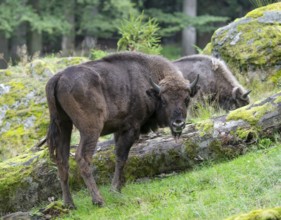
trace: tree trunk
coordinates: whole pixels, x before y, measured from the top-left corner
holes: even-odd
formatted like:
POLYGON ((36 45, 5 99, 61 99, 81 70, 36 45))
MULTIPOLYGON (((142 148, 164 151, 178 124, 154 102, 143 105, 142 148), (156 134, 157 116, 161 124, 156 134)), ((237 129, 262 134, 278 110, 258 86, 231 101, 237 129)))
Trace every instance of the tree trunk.
MULTIPOLYGON (((182 32, 182 50, 183 48, 182 54, 183 56, 187 55, 191 55, 196 53, 196 51, 194 47, 195 44, 196 46, 196 30, 194 27, 188 26, 182 32)), ((183 13, 191 17, 196 17, 197 15, 197 0, 184 0, 183 3, 183 13)))
MULTIPOLYGON (((94 36, 92 36, 88 30, 81 44, 81 54, 84 56, 89 56, 90 51, 96 47, 98 38, 94 36)), ((91 9, 93 19, 97 16, 98 12, 98 7, 96 6, 92 6, 91 9)))
MULTIPOLYGON (((38 30, 32 30, 29 26, 27 42, 29 55, 33 56, 36 52, 37 53, 41 54, 40 53, 42 49, 42 33, 37 31, 38 30)), ((40 14, 40 9, 39 7, 40 1, 36 0, 29 0, 29 4, 32 5, 33 9, 39 14, 40 14)))
POLYGON ((2 31, 0 31, 0 56, 1 54, 0 61, 0 69, 4 69, 8 67, 9 56, 8 49, 8 39, 6 37, 4 32, 2 31))
MULTIPOLYGON (((227 115, 211 119, 206 121, 188 125, 183 131, 182 138, 178 143, 164 129, 161 133, 144 136, 132 147, 125 170, 125 175, 128 180, 133 180, 137 178, 150 177, 164 173, 175 171, 186 170, 203 161, 225 158, 230 159, 245 153, 251 144, 256 143, 261 137, 273 138, 276 132, 280 132, 281 126, 281 92, 264 100, 248 106, 232 111, 227 115)), ((44 151, 33 152, 28 155, 22 155, 16 158, 0 163, 0 215, 8 212, 28 210, 40 201, 46 201, 48 197, 54 196, 55 198, 60 197, 60 187, 56 172, 56 166, 49 161, 46 148, 44 151)), ((107 141, 99 144, 93 157, 94 171, 94 176, 98 183, 109 183, 114 171, 114 165, 115 159, 113 141, 107 141)), ((74 155, 71 153, 70 162, 70 184, 73 189, 79 189, 84 186, 78 170, 74 161, 74 155)), ((41 144, 45 141, 41 140, 41 144)))
POLYGON ((71 27, 67 34, 63 35, 62 42, 62 52, 63 56, 67 56, 72 55, 74 54, 75 46, 75 0, 69 0, 67 5, 65 9, 65 17, 71 27))
POLYGON ((27 35, 26 28, 26 23, 23 23, 19 25, 14 32, 12 37, 11 40, 11 51, 10 51, 13 64, 15 64, 19 62, 20 60, 27 59, 28 53, 27 55, 26 46, 27 42, 26 41, 26 33, 27 35))

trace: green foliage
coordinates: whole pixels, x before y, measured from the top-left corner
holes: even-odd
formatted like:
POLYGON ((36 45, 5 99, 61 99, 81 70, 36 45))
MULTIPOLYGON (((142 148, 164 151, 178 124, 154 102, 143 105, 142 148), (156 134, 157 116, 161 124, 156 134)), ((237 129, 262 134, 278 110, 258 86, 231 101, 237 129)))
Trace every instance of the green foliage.
POLYGON ((209 15, 205 15, 194 17, 190 17, 181 12, 166 13, 164 12, 160 9, 153 8, 151 9, 146 10, 146 14, 149 16, 156 18, 159 23, 159 25, 161 28, 159 31, 160 36, 171 36, 189 26, 194 26, 199 31, 204 32, 211 31, 217 29, 217 27, 213 24, 217 22, 224 22, 228 20, 228 18, 226 17, 213 16, 209 15))
POLYGON ((96 49, 92 49, 90 53, 90 58, 91 60, 95 60, 103 58, 105 56, 109 54, 105 51, 96 49))
POLYGON ((162 55, 170 60, 175 60, 181 57, 181 46, 177 44, 166 44, 168 45, 164 45, 162 46, 161 55, 162 55))
POLYGON ((267 138, 263 138, 259 140, 258 144, 258 148, 261 149, 266 149, 272 146, 273 145, 273 141, 271 139, 267 138))
POLYGON ((191 107, 190 112, 191 117, 189 117, 189 120, 193 123, 200 121, 209 119, 216 116, 222 115, 226 113, 226 111, 222 109, 215 103, 209 103, 207 97, 204 100, 204 101, 194 103, 191 107))
POLYGON ((129 17, 129 14, 136 14, 137 12, 130 0, 108 0, 104 1, 92 0, 83 0, 85 1, 80 0, 78 6, 78 14, 77 12, 79 30, 77 31, 80 33, 84 33, 92 35, 96 37, 102 37, 106 38, 110 37, 117 32, 117 28, 122 20, 129 17))
POLYGON ((127 20, 123 20, 119 28, 119 33, 123 36, 119 40, 117 44, 118 46, 118 50, 138 51, 146 53, 155 54, 159 54, 161 50, 160 42, 160 38, 157 33, 159 29, 156 20, 153 18, 149 18, 147 22, 144 21, 144 13, 136 17, 134 15, 130 15, 130 18, 127 20))
POLYGON ((266 6, 266 5, 278 2, 280 2, 280 0, 249 0, 252 5, 257 8, 259 7, 266 6))
POLYGON ((48 33, 52 33, 56 32, 61 33, 67 32, 69 28, 69 24, 65 20, 61 12, 63 9, 63 5, 58 5, 58 2, 56 5, 52 5, 53 1, 39 1, 37 8, 35 8, 30 4, 25 3, 24 1, 12 0, 3 0, 0 5, 0 31, 3 31, 5 33, 6 37, 10 37, 15 29, 20 25, 24 23, 29 24, 32 30, 37 30, 39 33, 43 31, 48 33), (39 9, 40 13, 37 11, 39 9))

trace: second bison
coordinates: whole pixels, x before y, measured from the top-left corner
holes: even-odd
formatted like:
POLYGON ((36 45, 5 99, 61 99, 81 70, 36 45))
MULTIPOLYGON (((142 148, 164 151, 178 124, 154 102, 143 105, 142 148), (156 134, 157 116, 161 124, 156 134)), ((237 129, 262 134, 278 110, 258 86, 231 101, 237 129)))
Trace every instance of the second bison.
POLYGON ((193 55, 184 57, 173 62, 176 67, 180 70, 185 78, 189 80, 194 80, 199 73, 200 77, 200 81, 197 83, 200 88, 200 92, 201 100, 203 97, 207 97, 207 101, 216 105, 217 103, 219 107, 225 110, 232 110, 246 105, 250 103, 249 95, 250 91, 248 91, 240 84, 232 73, 227 67, 224 62, 216 58, 210 56, 204 55, 193 55))

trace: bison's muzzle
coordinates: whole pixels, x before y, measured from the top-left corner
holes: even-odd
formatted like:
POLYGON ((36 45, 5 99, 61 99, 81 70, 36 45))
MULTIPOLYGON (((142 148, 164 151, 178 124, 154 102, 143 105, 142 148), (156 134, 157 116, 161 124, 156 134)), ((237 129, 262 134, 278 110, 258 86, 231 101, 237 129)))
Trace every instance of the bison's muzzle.
POLYGON ((185 127, 185 122, 181 120, 177 120, 173 122, 172 125, 172 131, 175 133, 181 133, 182 131, 185 127))

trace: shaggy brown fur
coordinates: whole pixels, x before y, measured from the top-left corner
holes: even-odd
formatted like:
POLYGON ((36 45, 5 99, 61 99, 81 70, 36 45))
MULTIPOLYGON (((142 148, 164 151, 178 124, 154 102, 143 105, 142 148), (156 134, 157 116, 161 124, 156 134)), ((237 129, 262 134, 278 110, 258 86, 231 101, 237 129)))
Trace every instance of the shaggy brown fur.
POLYGON ((200 80, 197 85, 200 87, 200 93, 201 98, 208 96, 210 102, 215 104, 218 103, 220 107, 226 110, 230 110, 238 108, 243 106, 249 104, 250 100, 249 99, 248 93, 238 81, 225 64, 225 63, 213 57, 205 55, 193 55, 191 56, 187 56, 173 62, 176 67, 180 70, 185 78, 189 80, 194 80, 197 75, 200 74, 200 80))
POLYGON ((99 136, 114 133, 116 160, 115 172, 112 183, 112 189, 120 191, 124 182, 123 169, 127 159, 129 151, 132 145, 139 137, 140 133, 146 132, 157 129, 157 127, 169 126, 174 137, 179 137, 185 125, 187 109, 191 95, 195 93, 196 83, 189 84, 171 62, 159 56, 151 56, 138 53, 119 53, 97 60, 70 67, 52 77, 46 85, 46 92, 50 114, 50 124, 47 137, 50 155, 57 162, 64 202, 66 206, 74 207, 68 184, 69 154, 70 139, 73 123, 79 131, 81 138, 75 156, 83 178, 90 192, 94 204, 102 205, 103 201, 92 174, 92 158, 99 136))

